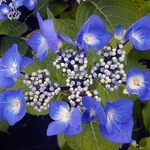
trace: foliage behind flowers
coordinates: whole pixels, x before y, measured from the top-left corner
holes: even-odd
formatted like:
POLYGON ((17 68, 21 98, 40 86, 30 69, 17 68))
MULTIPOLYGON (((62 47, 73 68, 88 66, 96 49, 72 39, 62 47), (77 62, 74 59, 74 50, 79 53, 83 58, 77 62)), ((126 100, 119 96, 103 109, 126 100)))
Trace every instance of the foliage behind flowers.
POLYGON ((10 3, 4 0, 0 2, 0 21, 1 46, 0 50, 1 54, 0 63, 0 115, 1 131, 7 131, 6 123, 12 126, 23 118, 26 112, 35 115, 44 115, 48 114, 53 120, 49 125, 46 132, 47 136, 57 135, 60 149, 65 149, 67 144, 67 149, 82 150, 115 150, 121 148, 125 143, 129 145, 130 150, 135 149, 148 148, 149 142, 149 137, 139 135, 141 128, 149 134, 150 121, 149 112, 150 107, 149 103, 150 97, 150 73, 148 68, 139 62, 142 60, 149 60, 150 37, 149 14, 142 11, 145 7, 146 1, 140 4, 138 0, 132 2, 129 0, 123 2, 106 0, 102 1, 97 0, 78 2, 69 2, 41 0, 15 0, 10 3), (29 21, 30 17, 36 19, 37 24, 36 28, 32 26, 29 21), (13 14, 12 19, 9 13, 13 14), (52 8, 57 5, 56 9, 52 8))

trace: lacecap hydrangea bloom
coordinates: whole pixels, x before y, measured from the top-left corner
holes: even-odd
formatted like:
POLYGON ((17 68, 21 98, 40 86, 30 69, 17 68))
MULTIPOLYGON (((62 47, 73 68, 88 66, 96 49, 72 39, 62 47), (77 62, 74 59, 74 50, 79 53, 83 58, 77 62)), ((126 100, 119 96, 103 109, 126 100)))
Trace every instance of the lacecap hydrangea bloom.
POLYGON ((26 101, 24 97, 23 92, 21 88, 17 89, 19 90, 13 91, 15 90, 11 90, 5 91, 0 93, 0 119, 5 120, 7 120, 10 125, 13 126, 14 124, 22 119, 26 113, 26 101))
POLYGON ((21 56, 18 51, 18 47, 17 44, 15 44, 11 47, 5 52, 3 57, 1 58, 0 59, 0 88, 8 88, 12 86, 16 83, 17 78, 20 78, 21 74, 21 72, 25 67, 34 62, 34 60, 30 58, 25 56, 21 56))
POLYGON ((133 68, 129 70, 127 74, 126 81, 126 89, 129 94, 138 94, 139 98, 142 100, 150 100, 150 72, 143 70, 139 70, 135 68, 133 68))

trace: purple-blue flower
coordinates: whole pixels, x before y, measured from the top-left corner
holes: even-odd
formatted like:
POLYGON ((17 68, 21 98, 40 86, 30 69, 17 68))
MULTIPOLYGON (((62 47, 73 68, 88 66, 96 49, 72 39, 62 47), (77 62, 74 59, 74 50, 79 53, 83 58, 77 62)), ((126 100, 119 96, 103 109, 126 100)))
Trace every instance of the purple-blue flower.
POLYGON ((1 4, 0 7, 0 20, 7 19, 7 15, 9 12, 10 11, 10 7, 6 4, 1 4))
POLYGON ((18 51, 18 47, 17 44, 14 44, 13 46, 6 51, 3 57, 4 58, 0 58, 0 88, 8 88, 12 86, 16 83, 17 78, 21 77, 20 76, 20 73, 25 67, 34 62, 34 60, 25 56, 21 56, 18 51))
POLYGON ((111 141, 111 142, 120 143, 130 143, 132 140, 132 136, 133 120, 132 116, 133 102, 132 100, 120 99, 121 100, 117 100, 111 103, 110 102, 106 102, 105 107, 104 105, 104 110, 106 114, 106 117, 107 121, 105 125, 101 124, 100 125, 100 131, 102 135, 103 136, 107 139, 111 141))
POLYGON ((39 61, 41 61, 46 58, 47 54, 48 56, 48 52, 49 48, 52 52, 55 52, 57 49, 58 45, 58 41, 57 34, 54 27, 54 23, 52 19, 46 20, 43 21, 39 13, 37 13, 37 18, 39 23, 40 31, 41 32, 34 32, 29 38, 27 42, 30 46, 36 53, 36 57, 37 57, 39 61))
POLYGON ((82 131, 81 124, 81 116, 80 112, 78 108, 71 108, 71 110, 69 106, 66 102, 62 101, 58 101, 54 102, 51 102, 49 105, 49 114, 50 116, 54 121, 49 124, 47 131, 47 136, 57 135, 63 133, 63 131, 66 135, 71 136, 75 135, 81 132, 82 131))
POLYGON ((142 71, 135 68, 132 68, 132 69, 128 71, 126 78, 126 88, 129 94, 138 94, 139 98, 142 100, 150 100, 150 72, 146 71, 142 71))
POLYGON ((93 98, 88 96, 83 96, 82 99, 82 103, 85 108, 86 108, 81 117, 82 122, 86 124, 91 122, 92 121, 97 117, 101 124, 106 124, 106 116, 102 107, 100 103, 93 98))
POLYGON ((150 14, 146 16, 145 16, 137 21, 132 25, 129 27, 125 35, 125 38, 128 39, 129 39, 129 41, 132 47, 134 47, 138 50, 141 50, 142 51, 150 49, 150 24, 149 22, 150 18, 150 14))
POLYGON ((90 50, 89 46, 93 48, 95 50, 99 50, 103 48, 109 41, 112 37, 112 34, 106 31, 106 27, 103 21, 100 17, 96 15, 92 15, 83 25, 80 29, 77 35, 76 42, 83 46, 81 47, 83 48, 87 51, 91 51, 90 50))
POLYGON ((13 126, 14 124, 22 119, 26 113, 26 101, 23 95, 23 92, 21 88, 19 88, 19 89, 15 91, 16 90, 11 90, 5 91, 0 93, 0 119, 5 120, 7 120, 10 125, 13 126))
POLYGON ((120 40, 124 39, 124 37, 126 30, 120 25, 119 25, 115 28, 115 32, 114 35, 115 39, 120 40))

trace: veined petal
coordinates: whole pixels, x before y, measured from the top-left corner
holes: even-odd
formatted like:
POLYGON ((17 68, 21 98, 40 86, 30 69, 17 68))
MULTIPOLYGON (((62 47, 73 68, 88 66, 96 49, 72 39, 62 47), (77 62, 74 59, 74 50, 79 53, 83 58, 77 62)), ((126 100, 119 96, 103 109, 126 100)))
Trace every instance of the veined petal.
POLYGON ((43 35, 46 40, 48 44, 48 47, 49 45, 51 51, 54 52, 56 51, 58 47, 58 43, 57 34, 55 30, 54 23, 52 19, 46 20, 43 21, 39 13, 37 13, 38 23, 39 21, 40 31, 42 35, 43 35))
POLYGON ((133 29, 136 30, 136 29, 141 27, 150 28, 149 19, 150 21, 150 14, 149 14, 145 16, 140 19, 130 26, 127 31, 125 35, 125 38, 128 39, 130 34, 133 29))
POLYGON ((4 91, 0 93, 0 119, 5 120, 6 120, 4 116, 3 111, 6 106, 6 101, 5 103, 6 96, 4 95, 8 92, 6 91, 4 91))
POLYGON ((3 59, 3 64, 0 64, 0 72, 2 71, 6 73, 4 73, 5 77, 9 77, 16 78, 20 77, 20 67, 21 57, 18 51, 18 49, 17 44, 15 44, 5 52, 3 59))
POLYGON ((135 47, 137 50, 142 50, 142 51, 150 49, 150 41, 149 43, 150 39, 150 33, 149 35, 150 31, 150 28, 143 27, 139 27, 139 28, 135 30, 133 29, 130 34, 129 37, 129 39, 131 46, 135 47))
POLYGON ((142 95, 138 97, 142 100, 150 100, 150 87, 147 87, 145 93, 142 95))
POLYGON ((23 4, 25 0, 16 0, 12 1, 12 5, 15 7, 19 7, 24 5, 23 4))
POLYGON ((106 126, 102 125, 100 125, 100 131, 102 135, 103 136, 107 139, 112 142, 119 143, 130 143, 132 140, 132 133, 133 123, 133 119, 130 120, 126 123, 125 124, 121 124, 114 122, 113 127, 111 133, 108 132, 106 128, 106 126))
POLYGON ((68 104, 66 102, 62 101, 58 101, 54 102, 51 102, 49 105, 49 111, 50 117, 54 120, 59 120, 63 118, 60 116, 63 112, 61 111, 66 111, 63 113, 65 113, 69 112, 69 108, 70 109, 68 104))
POLYGON ((58 36, 63 40, 73 45, 78 46, 82 46, 76 42, 72 41, 73 40, 63 34, 59 33, 58 36))
POLYGON ((82 131, 81 124, 81 116, 80 112, 78 108, 73 108, 70 113, 69 122, 68 126, 66 130, 64 132, 66 135, 71 136, 75 135, 81 132, 82 131))
POLYGON ((68 122, 63 122, 59 120, 55 121, 54 121, 49 124, 47 131, 47 136, 57 135, 63 133, 66 129, 68 126, 68 122))
POLYGON ((16 80, 17 79, 8 77, 0 76, 0 88, 9 88, 15 85, 16 81, 16 80))
POLYGON ((20 69, 21 70, 22 70, 27 66, 34 62, 34 60, 28 57, 24 56, 20 57, 22 58, 20 69))
POLYGON ((33 10, 36 6, 37 4, 37 0, 25 0, 24 2, 24 6, 29 10, 33 10))
POLYGON ((48 51, 49 48, 45 38, 43 37, 41 33, 33 33, 30 37, 27 42, 30 47, 36 52, 36 57, 41 61, 40 57, 41 59, 41 56, 43 61, 43 58, 44 60, 43 55, 45 55, 45 52, 47 54, 49 53, 45 51, 48 51))

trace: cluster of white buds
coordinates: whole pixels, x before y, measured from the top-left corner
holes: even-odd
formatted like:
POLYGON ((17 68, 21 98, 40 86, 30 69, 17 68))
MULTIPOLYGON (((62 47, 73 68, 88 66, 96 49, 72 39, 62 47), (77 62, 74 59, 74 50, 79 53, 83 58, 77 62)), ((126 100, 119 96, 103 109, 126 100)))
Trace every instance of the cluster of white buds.
POLYGON ((59 83, 54 83, 52 87, 52 85, 51 80, 49 78, 50 72, 46 69, 42 70, 37 70, 37 72, 33 72, 31 75, 25 74, 24 77, 23 83, 31 90, 27 92, 25 92, 25 97, 27 101, 27 105, 29 106, 33 106, 36 111, 41 112, 43 110, 47 110, 48 108, 49 101, 56 95, 58 95, 61 89, 60 88, 58 84, 59 83))
POLYGON ((125 82, 126 76, 124 69, 124 64, 123 64, 125 56, 125 51, 121 49, 124 46, 121 44, 117 47, 119 48, 113 48, 110 46, 105 46, 103 49, 103 50, 98 51, 98 55, 100 55, 102 56, 99 60, 91 70, 91 74, 93 78, 100 78, 100 82, 105 85, 105 88, 110 90, 111 91, 117 90, 119 85, 125 82))

